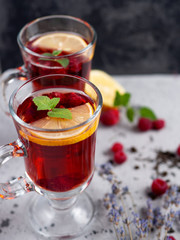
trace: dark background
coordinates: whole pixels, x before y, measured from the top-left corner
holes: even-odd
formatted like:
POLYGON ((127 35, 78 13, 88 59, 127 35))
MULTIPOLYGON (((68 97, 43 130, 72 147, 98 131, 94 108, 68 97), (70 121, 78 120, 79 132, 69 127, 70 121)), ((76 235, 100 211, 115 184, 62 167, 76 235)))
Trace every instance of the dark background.
POLYGON ((19 31, 26 23, 36 18, 47 15, 60 14, 70 15, 81 18, 92 24, 96 30, 98 37, 97 45, 95 55, 93 62, 93 67, 104 70, 111 74, 128 74, 161 73, 173 73, 180 72, 180 0, 0 0, 0 55, 2 70, 9 68, 16 67, 22 64, 22 61, 16 38, 19 31))

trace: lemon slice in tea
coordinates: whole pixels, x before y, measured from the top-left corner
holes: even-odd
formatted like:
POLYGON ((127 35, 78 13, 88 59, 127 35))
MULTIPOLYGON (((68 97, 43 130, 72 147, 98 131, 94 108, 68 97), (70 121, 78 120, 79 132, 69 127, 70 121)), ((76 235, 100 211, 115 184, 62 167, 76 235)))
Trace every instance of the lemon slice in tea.
POLYGON ((90 103, 88 103, 72 108, 68 109, 71 111, 72 115, 72 119, 68 119, 56 118, 46 117, 36 121, 30 124, 34 127, 40 128, 47 129, 46 133, 42 131, 29 130, 25 133, 24 131, 20 130, 20 134, 25 138, 35 143, 43 145, 52 146, 58 146, 72 144, 83 140, 92 135, 95 131, 98 125, 98 117, 92 124, 90 123, 86 123, 88 124, 75 128, 75 129, 58 132, 58 131, 63 129, 68 128, 79 125, 87 120, 92 116, 94 111, 93 108, 90 103), (50 130, 52 129, 57 130, 57 132, 48 132, 48 129, 50 130))
POLYGON ((81 50, 87 46, 87 44, 85 40, 78 35, 70 33, 60 32, 53 32, 55 33, 51 33, 44 35, 43 35, 38 38, 33 42, 33 46, 38 46, 38 47, 50 49, 55 50, 60 50, 72 53, 73 52, 77 52, 81 50))
MULTIPOLYGON (((125 93, 125 89, 113 78, 110 75, 103 71, 99 70, 91 70, 90 74, 90 78, 89 80, 97 86, 100 91, 102 95, 103 101, 103 107, 108 107, 113 108, 114 106, 114 100, 116 93, 116 91, 119 91, 121 95, 122 94, 125 93)), ((93 99, 93 93, 92 93, 90 88, 87 85, 86 93, 92 97, 93 99)))

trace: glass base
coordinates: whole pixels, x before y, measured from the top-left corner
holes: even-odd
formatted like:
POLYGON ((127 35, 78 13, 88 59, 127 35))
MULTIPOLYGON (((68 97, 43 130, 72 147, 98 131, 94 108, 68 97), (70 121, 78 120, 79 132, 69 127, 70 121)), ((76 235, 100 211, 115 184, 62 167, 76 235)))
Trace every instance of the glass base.
POLYGON ((55 205, 50 201, 44 197, 38 196, 32 204, 29 209, 29 217, 31 224, 35 231, 42 235, 46 237, 51 237, 54 239, 70 239, 76 237, 80 235, 84 232, 85 228, 91 221, 94 214, 94 207, 93 203, 91 199, 86 192, 78 195, 77 199, 75 198, 67 200, 59 200, 57 205, 57 199, 55 205), (67 207, 65 207, 65 201, 67 201, 67 207))

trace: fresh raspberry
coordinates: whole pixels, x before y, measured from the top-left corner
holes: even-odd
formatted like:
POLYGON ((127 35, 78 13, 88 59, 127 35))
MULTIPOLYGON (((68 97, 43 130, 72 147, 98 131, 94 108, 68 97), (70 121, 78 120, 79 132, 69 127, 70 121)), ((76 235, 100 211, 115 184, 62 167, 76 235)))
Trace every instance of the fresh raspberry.
POLYGON ((177 149, 177 155, 180 156, 180 144, 177 149))
POLYGON ((101 117, 101 122, 105 125, 109 126, 114 125, 118 123, 120 118, 119 111, 120 110, 115 109, 112 109, 102 112, 101 117))
POLYGON ((168 236, 168 239, 171 240, 177 240, 172 236, 168 236))
POLYGON ((153 121, 153 129, 159 130, 165 127, 165 121, 162 119, 157 119, 153 121))
POLYGON ((115 152, 120 151, 124 150, 123 149, 123 145, 121 143, 117 142, 116 143, 115 142, 111 148, 111 151, 115 153, 115 152))
POLYGON ((152 121, 150 119, 146 118, 143 118, 143 117, 139 119, 138 123, 138 127, 140 131, 147 131, 151 129, 152 129, 152 121))
POLYGON ((153 181, 151 187, 152 192, 157 196, 163 195, 166 191, 168 189, 168 185, 167 184, 164 180, 158 178, 154 180, 153 181))
POLYGON ((126 154, 122 151, 117 151, 116 153, 115 151, 114 158, 114 162, 118 164, 120 164, 124 163, 127 159, 127 158, 126 154))

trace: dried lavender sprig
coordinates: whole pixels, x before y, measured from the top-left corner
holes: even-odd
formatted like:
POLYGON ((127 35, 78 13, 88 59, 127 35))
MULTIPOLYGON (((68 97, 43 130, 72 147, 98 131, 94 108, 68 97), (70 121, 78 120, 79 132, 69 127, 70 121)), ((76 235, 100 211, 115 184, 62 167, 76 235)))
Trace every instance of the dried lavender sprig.
POLYGON ((147 237, 149 232, 148 219, 141 219, 139 215, 139 214, 132 212, 133 218, 133 222, 136 228, 137 229, 136 234, 138 237, 138 239, 142 239, 147 237))
MULTIPOLYGON (((112 183, 111 190, 111 194, 108 196, 112 196, 107 198, 108 195, 106 194, 104 199, 104 206, 108 209, 110 209, 109 214, 109 220, 114 223, 113 224, 117 226, 119 224, 120 218, 121 217, 122 218, 123 228, 125 230, 126 236, 127 234, 125 224, 127 226, 130 237, 131 240, 133 240, 131 230, 129 226, 130 224, 131 223, 126 220, 128 219, 127 214, 123 200, 122 196, 129 194, 129 190, 127 186, 121 188, 120 185, 120 183, 118 182, 116 177, 112 171, 112 164, 108 162, 108 163, 100 165, 99 175, 108 181, 112 183), (117 212, 117 206, 115 209, 115 198, 117 195, 120 200, 121 200, 122 204, 123 205, 119 207, 119 212, 117 212), (125 214, 125 219, 124 217, 125 214)), ((134 206, 134 201, 133 204, 134 206)), ((117 227, 116 230, 117 232, 117 227)))
MULTIPOLYGON (((176 219, 180 219, 180 211, 173 212, 172 209, 169 213, 166 213, 166 215, 161 212, 160 208, 152 208, 152 204, 149 199, 147 202, 147 218, 145 219, 141 219, 139 225, 137 225, 137 229, 136 234, 138 237, 138 239, 146 237, 151 230, 152 227, 155 227, 160 230, 158 239, 161 239, 161 231, 163 226, 165 227, 166 231, 171 228, 173 223, 176 219)), ((127 187, 124 188, 119 185, 121 184, 118 183, 116 175, 113 173, 112 168, 112 164, 108 163, 107 167, 103 165, 103 171, 101 170, 101 176, 112 184, 112 188, 111 189, 112 191, 110 201, 112 203, 108 206, 117 210, 118 208, 117 202, 118 198, 120 199, 122 204, 124 205, 122 197, 125 195, 130 193, 127 187)), ((180 194, 176 185, 172 185, 168 190, 164 196, 163 208, 167 210, 170 206, 174 206, 178 207, 180 203, 180 194)), ((125 211, 125 206, 120 206, 119 216, 115 218, 114 219, 117 224, 116 226, 120 223, 119 219, 122 218, 122 223, 129 227, 132 222, 128 219, 127 214, 125 211)), ((116 227, 116 234, 119 233, 118 239, 120 235, 120 239, 124 240, 125 238, 121 237, 119 228, 116 227)), ((124 228, 123 226, 124 231, 126 230, 125 226, 124 228)), ((132 236, 131 239, 133 239, 132 236)))

